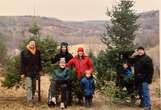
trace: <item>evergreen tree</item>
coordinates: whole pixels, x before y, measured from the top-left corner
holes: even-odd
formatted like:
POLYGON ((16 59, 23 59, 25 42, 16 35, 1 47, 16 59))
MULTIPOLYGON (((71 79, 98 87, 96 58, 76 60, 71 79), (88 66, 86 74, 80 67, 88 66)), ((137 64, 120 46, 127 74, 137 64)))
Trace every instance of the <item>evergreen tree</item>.
POLYGON ((111 11, 107 10, 107 16, 110 17, 111 24, 106 24, 106 31, 103 35, 103 40, 102 38, 103 43, 107 45, 107 48, 111 49, 116 48, 119 50, 126 51, 130 50, 128 49, 134 47, 134 42, 133 42, 135 38, 135 33, 138 29, 139 25, 136 22, 139 16, 137 16, 134 9, 133 10, 134 2, 130 0, 121 0, 119 4, 113 7, 113 9, 111 11))
MULTIPOLYGON (((118 73, 121 63, 122 63, 120 59, 120 53, 124 51, 129 51, 133 50, 134 46, 135 32, 138 30, 139 26, 136 22, 139 16, 137 16, 134 9, 133 10, 134 2, 130 0, 122 0, 117 4, 119 5, 114 6, 112 10, 110 12, 108 9, 107 13, 108 17, 110 17, 111 21, 110 19, 111 23, 110 24, 106 24, 106 31, 103 35, 102 40, 103 43, 107 45, 107 49, 99 56, 98 55, 97 61, 100 62, 96 65, 99 66, 96 68, 100 68, 99 65, 104 71, 104 73, 103 72, 102 72, 102 76, 106 76, 107 75, 114 76, 109 74, 109 73, 111 70, 115 72, 116 73, 118 73), (100 59, 105 59, 105 61, 104 61, 100 59), (103 58, 104 57, 106 58, 103 58)), ((99 71, 101 70, 99 69, 98 69, 99 71)), ((111 78, 111 79, 115 80, 112 78, 111 78)), ((103 77, 106 78, 108 77, 103 77)), ((109 78, 108 79, 109 81, 109 78)))
MULTIPOLYGON (((108 89, 108 85, 107 83, 107 87, 105 82, 110 81, 115 82, 115 85, 117 85, 119 80, 118 80, 121 68, 122 68, 122 64, 123 60, 121 54, 122 56, 122 52, 128 52, 134 49, 135 45, 134 46, 135 32, 138 30, 139 26, 136 22, 139 16, 137 16, 133 7, 134 6, 134 2, 131 0, 120 0, 120 1, 116 6, 115 5, 111 11, 107 10, 107 15, 110 19, 111 23, 105 25, 106 30, 103 34, 102 38, 102 42, 107 46, 106 50, 100 53, 97 58, 97 63, 96 68, 98 73, 97 76, 98 80, 102 81, 101 86, 98 87, 106 86, 108 89)), ((117 93, 112 95, 113 96, 118 96, 122 98, 124 95, 126 98, 126 95, 118 89, 115 89, 118 90, 113 93, 117 93)))

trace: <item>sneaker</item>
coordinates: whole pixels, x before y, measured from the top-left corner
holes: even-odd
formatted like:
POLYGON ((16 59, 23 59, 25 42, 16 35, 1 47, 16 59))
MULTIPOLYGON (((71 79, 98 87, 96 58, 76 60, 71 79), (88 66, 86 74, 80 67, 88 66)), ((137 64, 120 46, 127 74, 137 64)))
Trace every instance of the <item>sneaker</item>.
POLYGON ((63 102, 60 103, 60 108, 63 109, 65 108, 65 106, 63 102))
POLYGON ((54 97, 53 96, 51 100, 56 106, 56 98, 54 97))
POLYGON ((144 107, 144 110, 152 110, 151 107, 144 107))
POLYGON ((33 107, 34 105, 33 101, 31 101, 27 103, 28 107, 33 107))

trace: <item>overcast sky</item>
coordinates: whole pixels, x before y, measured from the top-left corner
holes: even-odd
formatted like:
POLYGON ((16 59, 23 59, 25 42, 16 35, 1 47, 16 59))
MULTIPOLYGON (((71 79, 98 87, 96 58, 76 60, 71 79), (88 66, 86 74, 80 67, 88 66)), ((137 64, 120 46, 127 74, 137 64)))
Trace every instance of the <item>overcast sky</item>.
MULTIPOLYGON (((36 15, 41 16, 51 17, 55 17, 62 20, 73 20, 77 21, 88 20, 103 20, 107 19, 106 15, 105 14, 107 6, 109 8, 116 3, 117 0, 0 0, 0 16, 7 16, 26 15, 34 15, 34 9, 36 14, 36 15)), ((150 10, 158 10, 161 4, 160 0, 133 0, 137 3, 135 5, 137 12, 149 11, 150 10)))

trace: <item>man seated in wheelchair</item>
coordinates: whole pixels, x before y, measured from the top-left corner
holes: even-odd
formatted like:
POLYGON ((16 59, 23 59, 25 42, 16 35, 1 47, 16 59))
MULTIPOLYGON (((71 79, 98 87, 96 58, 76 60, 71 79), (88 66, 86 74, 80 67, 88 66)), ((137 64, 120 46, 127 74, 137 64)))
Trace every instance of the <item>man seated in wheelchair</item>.
POLYGON ((65 63, 66 65, 65 58, 60 58, 59 62, 58 63, 58 68, 53 71, 51 75, 52 76, 49 92, 49 96, 48 105, 56 105, 58 102, 58 97, 57 97, 59 93, 60 90, 61 96, 60 108, 62 108, 62 109, 67 107, 68 91, 68 81, 70 78, 70 76, 71 72, 69 68, 66 68, 65 63))

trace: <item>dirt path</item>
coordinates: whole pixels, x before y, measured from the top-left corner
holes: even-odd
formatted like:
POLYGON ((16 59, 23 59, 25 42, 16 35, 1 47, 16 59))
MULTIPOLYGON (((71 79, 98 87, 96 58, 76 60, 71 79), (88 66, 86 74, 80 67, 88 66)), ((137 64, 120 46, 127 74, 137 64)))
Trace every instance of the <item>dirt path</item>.
MULTIPOLYGON (((42 101, 38 103, 37 102, 33 108, 31 108, 26 106, 25 97, 25 90, 21 89, 16 90, 14 89, 5 89, 1 87, 0 88, 0 110, 60 110, 59 107, 51 108, 50 109, 47 105, 47 98, 49 83, 48 77, 47 76, 43 76, 42 79, 42 96, 42 101)), ((142 110, 141 108, 135 107, 131 107, 127 104, 110 104, 110 101, 108 101, 108 98, 104 97, 98 93, 97 92, 94 96, 93 105, 91 108, 87 108, 80 106, 76 105, 72 105, 72 106, 67 108, 66 110, 142 110)), ((154 110, 160 110, 156 108, 155 108, 154 110)))

